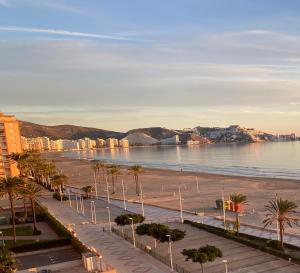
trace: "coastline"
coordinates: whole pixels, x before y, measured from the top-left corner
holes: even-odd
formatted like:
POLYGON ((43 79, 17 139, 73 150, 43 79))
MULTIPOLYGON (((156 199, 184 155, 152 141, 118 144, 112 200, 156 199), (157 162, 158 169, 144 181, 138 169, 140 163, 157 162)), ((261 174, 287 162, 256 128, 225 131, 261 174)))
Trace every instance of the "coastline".
MULTIPOLYGON (((242 223, 263 227, 262 222, 266 213, 264 208, 268 201, 275 198, 275 194, 295 202, 300 208, 300 185, 299 180, 271 178, 237 176, 179 171, 151 168, 145 168, 145 172, 139 176, 143 186, 143 192, 144 202, 150 204, 168 208, 179 208, 178 188, 180 185, 183 200, 183 209, 189 211, 196 212, 203 212, 208 215, 215 216, 222 216, 222 211, 215 209, 216 199, 221 199, 222 189, 224 188, 225 198, 229 198, 230 194, 237 192, 245 194, 249 202, 245 212, 241 218, 242 223), (197 187, 196 177, 198 177, 198 190, 197 187)), ((53 160, 59 170, 62 170, 69 178, 69 185, 79 188, 88 185, 94 186, 93 172, 91 168, 91 162, 84 159, 73 159, 65 157, 61 157, 62 153, 43 153, 43 157, 53 160)), ((122 199, 122 185, 121 181, 123 180, 126 188, 126 199, 133 201, 140 201, 140 197, 135 194, 135 184, 133 178, 128 172, 128 166, 123 165, 121 170, 122 174, 118 178, 116 182, 116 193, 110 196, 114 198, 122 199)), ((107 196, 106 185, 101 179, 97 185, 98 194, 105 197, 107 196)), ((287 228, 287 232, 300 235, 300 230, 287 228)), ((234 213, 228 213, 228 217, 234 218, 234 213)), ((111 181, 109 181, 110 193, 112 190, 111 181)))

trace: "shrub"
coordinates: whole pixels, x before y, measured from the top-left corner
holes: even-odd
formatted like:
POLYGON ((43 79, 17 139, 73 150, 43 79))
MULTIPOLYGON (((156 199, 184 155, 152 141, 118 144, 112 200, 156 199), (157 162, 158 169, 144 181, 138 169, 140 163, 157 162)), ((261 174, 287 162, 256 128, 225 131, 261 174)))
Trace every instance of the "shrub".
POLYGON ((143 224, 137 227, 136 230, 137 234, 142 235, 146 235, 151 236, 161 242, 164 242, 169 240, 167 235, 171 235, 171 240, 173 241, 177 241, 183 239, 185 235, 185 231, 183 231, 176 229, 171 229, 167 226, 162 224, 151 223, 153 224, 143 224))
MULTIPOLYGON (((53 198, 58 199, 56 200, 61 201, 61 196, 58 192, 54 192, 53 194, 53 198)), ((68 199, 68 198, 66 195, 62 195, 62 201, 67 201, 68 199)))
POLYGON ((16 261, 14 258, 13 253, 7 250, 8 249, 4 249, 0 251, 0 273, 10 273, 15 272, 16 266, 16 261))
POLYGON ((192 248, 194 249, 184 249, 181 253, 183 254, 182 255, 186 256, 186 260, 187 262, 190 258, 193 262, 197 262, 201 264, 201 268, 203 273, 203 264, 207 262, 212 262, 218 257, 220 257, 220 259, 223 255, 221 250, 214 246, 206 245, 205 247, 201 247, 198 249, 192 248))
POLYGON ((130 225, 132 222, 131 218, 133 219, 133 224, 142 223, 145 219, 146 218, 139 214, 122 214, 124 215, 117 216, 115 219, 116 224, 121 226, 130 225))

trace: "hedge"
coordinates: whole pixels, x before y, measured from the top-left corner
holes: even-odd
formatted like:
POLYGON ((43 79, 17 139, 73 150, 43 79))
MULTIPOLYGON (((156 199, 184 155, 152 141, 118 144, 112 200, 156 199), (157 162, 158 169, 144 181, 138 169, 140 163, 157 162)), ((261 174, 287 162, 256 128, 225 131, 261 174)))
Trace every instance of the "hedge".
POLYGON ((146 235, 151 236, 156 239, 162 242, 168 241, 169 239, 167 235, 170 235, 171 240, 173 241, 177 241, 183 239, 185 235, 185 231, 182 231, 178 229, 171 229, 167 226, 162 224, 151 223, 153 224, 143 224, 137 227, 136 230, 137 234, 142 235, 146 235))
POLYGON ((53 216, 49 213, 47 209, 40 206, 39 207, 44 213, 45 217, 45 221, 49 223, 49 224, 52 228, 59 236, 66 237, 76 250, 80 253, 88 252, 88 248, 83 245, 77 238, 72 235, 70 231, 53 216))
POLYGON ((299 247, 285 243, 284 245, 285 249, 284 250, 280 250, 273 246, 277 245, 273 240, 261 238, 250 235, 244 234, 240 234, 238 237, 236 234, 224 231, 224 229, 211 226, 204 224, 193 222, 194 221, 185 220, 184 223, 192 226, 223 237, 237 242, 248 246, 262 251, 273 255, 279 257, 286 259, 292 258, 293 261, 300 264, 300 247, 299 247))
POLYGON ((133 222, 135 224, 144 222, 145 219, 146 218, 139 214, 123 214, 119 216, 118 215, 115 219, 115 223, 116 221, 117 225, 123 226, 125 225, 129 225, 133 222), (130 219, 131 217, 132 219, 132 220, 130 219))
POLYGON ((27 244, 10 248, 10 250, 16 253, 26 252, 31 251, 36 251, 38 250, 51 248, 65 246, 65 245, 69 245, 71 242, 70 238, 63 238, 61 239, 45 241, 42 241, 36 242, 32 244, 27 244))

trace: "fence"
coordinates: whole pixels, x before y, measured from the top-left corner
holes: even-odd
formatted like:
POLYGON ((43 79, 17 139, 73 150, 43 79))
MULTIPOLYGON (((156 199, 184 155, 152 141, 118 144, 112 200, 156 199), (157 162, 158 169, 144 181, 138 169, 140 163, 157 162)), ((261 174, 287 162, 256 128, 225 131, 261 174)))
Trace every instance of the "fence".
MULTIPOLYGON (((164 256, 155 251, 156 250, 151 248, 151 249, 147 246, 140 242, 136 239, 135 242, 136 247, 142 250, 161 262, 168 266, 170 266, 170 260, 169 256, 164 256)), ((132 235, 129 235, 125 232, 121 230, 117 229, 113 227, 112 230, 115 234, 121 237, 127 241, 133 244, 133 240, 132 235)), ((173 262, 173 270, 179 273, 192 273, 177 264, 173 262)))

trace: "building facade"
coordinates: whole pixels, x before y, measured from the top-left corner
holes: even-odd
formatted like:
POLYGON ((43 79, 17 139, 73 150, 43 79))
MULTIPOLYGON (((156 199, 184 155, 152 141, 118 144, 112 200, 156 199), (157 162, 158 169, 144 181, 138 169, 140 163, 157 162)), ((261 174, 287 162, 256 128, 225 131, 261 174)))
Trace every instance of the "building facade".
POLYGON ((15 116, 11 115, 5 115, 2 113, 0 113, 0 177, 12 176, 16 176, 19 174, 16 163, 9 159, 9 155, 13 153, 21 153, 22 151, 20 131, 19 127, 19 123, 15 116))

